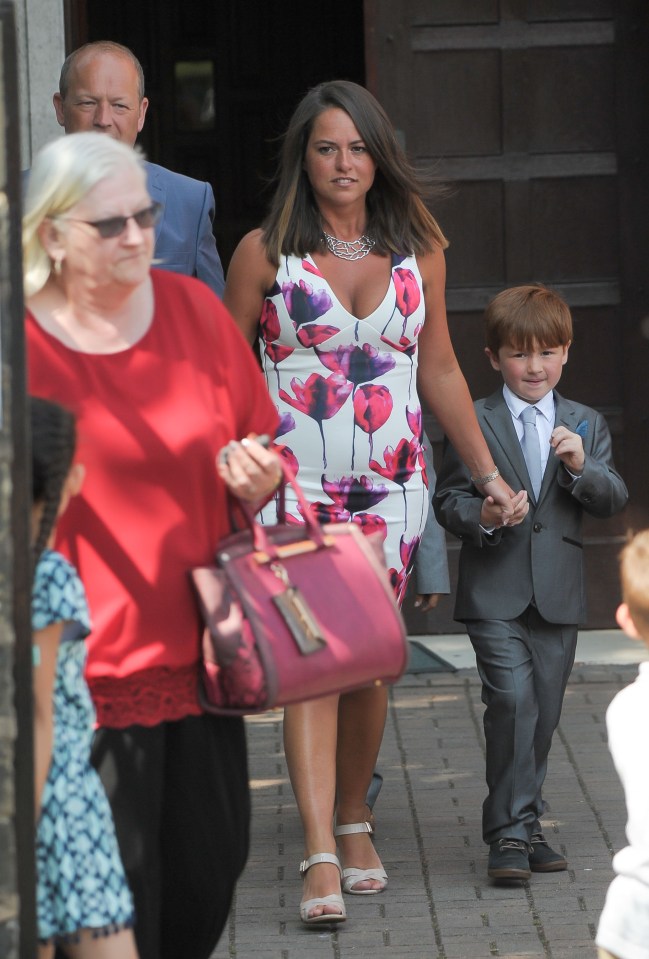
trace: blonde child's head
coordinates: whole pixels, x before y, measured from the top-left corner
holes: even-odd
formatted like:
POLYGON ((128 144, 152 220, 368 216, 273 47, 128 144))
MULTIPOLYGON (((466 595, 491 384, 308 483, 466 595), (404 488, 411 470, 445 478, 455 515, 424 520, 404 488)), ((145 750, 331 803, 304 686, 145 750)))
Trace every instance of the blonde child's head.
POLYGON ((649 528, 635 534, 622 551, 620 557, 620 570, 622 594, 623 601, 617 612, 617 621, 621 628, 630 636, 640 639, 649 647, 649 528))

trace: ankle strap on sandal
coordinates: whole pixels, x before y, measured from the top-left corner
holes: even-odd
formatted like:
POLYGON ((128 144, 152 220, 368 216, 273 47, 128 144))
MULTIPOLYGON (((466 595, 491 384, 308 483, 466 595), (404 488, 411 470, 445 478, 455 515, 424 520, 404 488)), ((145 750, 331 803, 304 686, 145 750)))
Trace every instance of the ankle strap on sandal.
POLYGON ((299 870, 300 876, 304 876, 308 869, 317 864, 324 863, 330 863, 336 866, 342 877, 342 869, 338 858, 336 855, 327 853, 322 853, 320 854, 315 854, 304 860, 300 863, 299 870))
POLYGON ((372 835, 374 830, 372 825, 369 821, 336 826, 334 830, 334 837, 360 833, 367 833, 372 835))

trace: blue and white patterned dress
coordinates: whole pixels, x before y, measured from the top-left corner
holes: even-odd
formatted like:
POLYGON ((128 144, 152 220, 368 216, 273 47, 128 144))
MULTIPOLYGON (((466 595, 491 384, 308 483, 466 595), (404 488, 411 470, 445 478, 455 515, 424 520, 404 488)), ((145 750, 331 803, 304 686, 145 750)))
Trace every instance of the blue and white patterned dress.
POLYGON ((32 596, 32 628, 34 632, 56 623, 65 623, 58 651, 53 698, 54 728, 52 758, 44 790, 36 840, 38 934, 40 941, 72 941, 82 928, 108 934, 133 925, 133 906, 118 848, 110 806, 102 784, 89 759, 95 713, 84 675, 86 652, 85 638, 91 630, 84 588, 74 567, 59 553, 46 549, 38 560, 32 596))

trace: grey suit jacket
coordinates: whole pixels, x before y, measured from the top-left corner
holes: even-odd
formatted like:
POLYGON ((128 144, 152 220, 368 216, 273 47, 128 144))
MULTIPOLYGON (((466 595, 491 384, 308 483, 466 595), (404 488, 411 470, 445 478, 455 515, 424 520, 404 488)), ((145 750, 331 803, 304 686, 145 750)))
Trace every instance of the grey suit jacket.
POLYGON ((163 204, 163 213, 156 227, 154 265, 162 269, 197 277, 205 282, 221 299, 224 287, 224 275, 213 232, 215 205, 212 187, 208 184, 169 170, 156 164, 146 162, 148 190, 152 200, 163 204))
POLYGON ((586 621, 582 536, 582 522, 584 511, 596 517, 609 517, 624 508, 629 494, 612 461, 610 432, 602 415, 587 406, 567 400, 555 392, 556 423, 582 435, 586 459, 582 476, 574 480, 551 450, 539 496, 535 501, 521 446, 501 390, 475 404, 476 414, 496 465, 512 490, 527 489, 531 508, 522 524, 485 534, 480 527, 481 495, 471 483, 469 473, 450 444, 446 444, 433 503, 439 523, 462 541, 455 612, 455 619, 512 619, 522 614, 533 598, 540 614, 550 623, 576 624, 586 621))
MULTIPOLYGON (((434 594, 450 594, 450 583, 445 532, 439 524, 430 505, 426 521, 415 560, 414 572, 415 576, 416 592, 423 595, 434 594)), ((430 494, 435 490, 436 477, 430 443, 426 440, 424 455, 430 494)))

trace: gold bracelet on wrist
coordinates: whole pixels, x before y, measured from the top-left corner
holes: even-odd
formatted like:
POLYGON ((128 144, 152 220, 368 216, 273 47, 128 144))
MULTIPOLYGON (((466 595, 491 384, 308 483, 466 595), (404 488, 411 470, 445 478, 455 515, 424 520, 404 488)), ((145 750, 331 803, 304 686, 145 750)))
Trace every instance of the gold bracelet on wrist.
POLYGON ((482 486, 487 484, 497 478, 501 474, 497 466, 492 471, 484 475, 480 476, 471 476, 470 479, 473 484, 477 486, 482 486))

